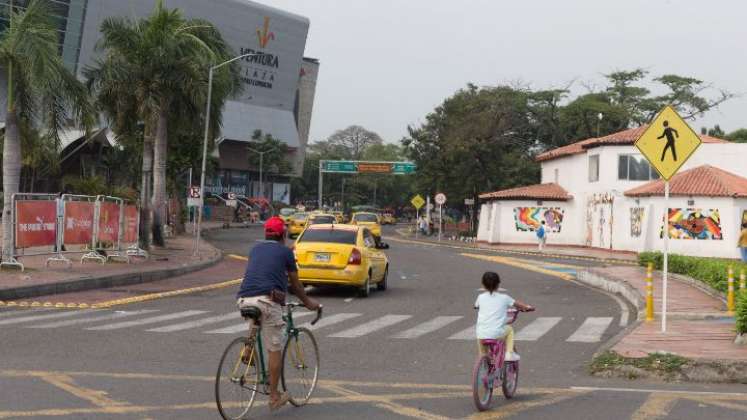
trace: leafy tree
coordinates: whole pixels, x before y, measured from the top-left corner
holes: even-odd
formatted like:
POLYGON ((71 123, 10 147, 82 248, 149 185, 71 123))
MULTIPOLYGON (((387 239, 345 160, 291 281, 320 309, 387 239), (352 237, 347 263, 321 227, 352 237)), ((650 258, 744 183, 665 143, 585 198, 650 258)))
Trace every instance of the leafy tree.
POLYGON ((342 158, 357 160, 361 159, 365 150, 371 145, 384 143, 379 135, 360 126, 352 125, 342 130, 338 130, 329 137, 327 141, 330 147, 336 148, 347 155, 342 158))
POLYGON ((87 126, 91 124, 92 109, 84 87, 64 65, 58 51, 58 35, 49 6, 44 1, 32 0, 24 10, 13 8, 12 3, 7 11, 8 26, 0 36, 0 66, 6 77, 7 105, 6 110, 2 160, 3 176, 3 260, 11 259, 12 251, 11 196, 19 190, 19 181, 23 159, 21 133, 37 124, 47 130, 46 137, 58 141, 58 131, 71 118, 87 126))
POLYGON ((724 138, 726 137, 726 133, 722 130, 718 124, 717 124, 712 128, 702 127, 701 130, 701 134, 719 138, 724 138))
POLYGON ((747 128, 741 128, 731 132, 725 136, 726 139, 734 142, 743 143, 747 143, 747 128))
POLYGON ((274 172, 280 174, 286 174, 292 171, 291 163, 288 159, 289 148, 286 143, 280 140, 276 139, 269 133, 263 134, 261 130, 255 130, 251 137, 252 141, 247 147, 251 149, 248 154, 249 166, 259 169, 261 159, 264 173, 274 172), (261 157, 260 152, 265 152, 261 157))
MULTIPOLYGON (((104 102, 110 119, 117 121, 119 126, 130 129, 142 121, 144 128, 143 153, 143 180, 141 192, 141 204, 147 214, 149 175, 153 170, 153 224, 154 242, 163 246, 162 228, 166 216, 167 160, 169 129, 176 122, 184 122, 194 129, 201 121, 200 114, 204 106, 207 90, 206 77, 210 66, 231 58, 233 54, 217 29, 210 23, 201 19, 186 19, 178 9, 167 9, 160 0, 155 5, 153 13, 145 19, 134 20, 118 17, 108 18, 102 23, 101 30, 103 36, 97 48, 105 54, 103 59, 87 72, 90 86, 97 91, 100 102, 104 102)), ((238 66, 234 65, 217 70, 213 83, 211 127, 219 127, 221 112, 225 100, 239 90, 238 66)), ((150 219, 146 214, 146 233, 150 219)))

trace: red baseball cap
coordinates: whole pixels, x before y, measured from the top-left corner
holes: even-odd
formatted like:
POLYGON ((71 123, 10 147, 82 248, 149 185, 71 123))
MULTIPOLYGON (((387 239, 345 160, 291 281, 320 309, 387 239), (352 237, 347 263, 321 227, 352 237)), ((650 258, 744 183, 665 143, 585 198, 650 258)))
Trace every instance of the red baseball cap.
POLYGON ((265 222, 264 226, 265 234, 275 236, 283 236, 285 233, 285 224, 283 220, 279 217, 273 216, 265 222))

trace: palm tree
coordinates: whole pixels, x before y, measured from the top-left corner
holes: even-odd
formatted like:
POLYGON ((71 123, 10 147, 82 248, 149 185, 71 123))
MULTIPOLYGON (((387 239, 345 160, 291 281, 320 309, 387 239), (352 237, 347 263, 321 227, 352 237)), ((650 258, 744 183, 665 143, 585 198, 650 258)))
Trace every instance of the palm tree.
MULTIPOLYGON (((116 17, 106 19, 101 26, 102 38, 97 48, 105 54, 95 66, 86 70, 90 85, 98 94, 99 101, 111 120, 118 120, 120 124, 132 126, 134 117, 144 124, 142 206, 147 207, 149 183, 148 179, 151 169, 153 174, 153 223, 154 243, 163 246, 162 228, 166 215, 166 177, 169 124, 179 119, 201 122, 200 114, 206 97, 208 68, 213 64, 230 58, 233 54, 216 28, 209 22, 199 19, 186 19, 178 9, 169 10, 158 0, 151 16, 138 20, 116 17)), ((231 66, 214 78, 212 105, 216 111, 211 116, 211 127, 219 127, 222 108, 227 98, 239 91, 238 66, 231 66)), ((147 231, 148 218, 144 221, 147 231)))
POLYGON ((11 1, 8 11, 8 25, 0 37, 0 68, 5 73, 7 82, 7 101, 2 161, 3 179, 3 260, 12 259, 12 250, 11 196, 18 192, 22 161, 21 130, 34 126, 44 127, 47 132, 47 138, 59 142, 58 130, 72 119, 90 127, 91 108, 85 88, 64 65, 58 50, 58 34, 48 6, 42 0, 32 0, 25 10, 14 8, 11 1))

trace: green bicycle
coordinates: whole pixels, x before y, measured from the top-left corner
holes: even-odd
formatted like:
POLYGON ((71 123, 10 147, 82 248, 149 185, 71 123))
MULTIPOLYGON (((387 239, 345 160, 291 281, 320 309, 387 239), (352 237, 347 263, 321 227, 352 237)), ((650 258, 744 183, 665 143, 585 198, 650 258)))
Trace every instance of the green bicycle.
MULTIPOLYGON (((234 339, 227 347, 222 355, 216 377, 215 388, 216 403, 221 416, 227 420, 235 420, 244 418, 251 408, 258 393, 269 395, 269 373, 266 366, 260 330, 262 325, 257 322, 261 317, 260 308, 252 307, 241 308, 241 316, 247 320, 254 320, 247 336, 234 339)), ((305 405, 309 400, 317 384, 320 360, 317 343, 311 331, 303 327, 296 327, 293 322, 293 309, 304 305, 297 303, 287 303, 284 318, 286 322, 286 339, 282 354, 281 384, 284 391, 289 393, 291 404, 297 407, 305 405)), ((317 324, 322 315, 321 305, 311 325, 317 324)))

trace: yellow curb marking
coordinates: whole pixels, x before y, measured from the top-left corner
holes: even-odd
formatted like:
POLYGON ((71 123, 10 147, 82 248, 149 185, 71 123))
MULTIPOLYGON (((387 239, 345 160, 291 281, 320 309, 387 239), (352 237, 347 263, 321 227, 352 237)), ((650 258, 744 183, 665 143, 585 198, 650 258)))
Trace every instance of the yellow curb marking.
POLYGON ((679 399, 679 397, 671 394, 651 394, 646 400, 635 412, 631 417, 631 420, 652 420, 667 417, 675 404, 679 399))
POLYGON ((530 264, 521 262, 515 259, 506 257, 482 255, 483 254, 475 254, 461 253, 460 255, 467 257, 488 261, 519 268, 526 270, 560 278, 569 281, 574 280, 575 276, 569 274, 546 269, 530 264))
POLYGON ((233 254, 228 254, 227 256, 234 259, 244 261, 248 261, 248 258, 244 256, 233 254))
POLYGON ((165 292, 155 293, 132 297, 114 300, 98 303, 91 305, 92 308, 109 308, 109 307, 142 302, 176 296, 223 288, 240 284, 243 279, 241 278, 208 285, 165 292))

